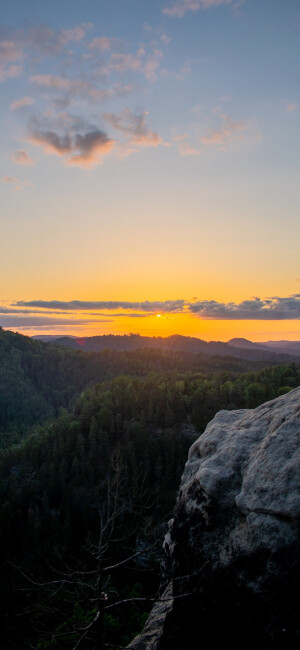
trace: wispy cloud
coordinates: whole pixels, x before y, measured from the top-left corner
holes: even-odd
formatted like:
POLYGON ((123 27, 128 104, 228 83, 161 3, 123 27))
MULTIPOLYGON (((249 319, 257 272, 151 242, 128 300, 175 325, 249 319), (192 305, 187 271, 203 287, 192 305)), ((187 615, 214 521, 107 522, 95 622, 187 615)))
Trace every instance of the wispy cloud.
POLYGON ((53 103, 58 109, 65 109, 75 101, 86 104, 101 104, 107 101, 119 98, 131 94, 135 89, 135 83, 121 84, 115 83, 113 87, 109 88, 98 88, 97 85, 86 79, 70 79, 63 76, 55 75, 33 75, 30 80, 38 87, 52 93, 54 98, 53 103))
POLYGON ((179 143, 179 150, 180 154, 184 157, 189 156, 193 156, 197 157, 201 155, 202 151, 202 149, 200 148, 196 148, 190 145, 187 141, 185 143, 184 141, 179 143))
POLYGON ((87 44, 87 49, 96 52, 103 52, 112 51, 124 46, 124 41, 113 37, 97 37, 87 44))
POLYGON ((13 40, 9 40, 6 36, 5 32, 0 33, 0 65, 5 65, 3 64, 14 62, 22 57, 23 54, 21 44, 17 43, 13 40))
MULTIPOLYGON (((41 148, 43 152, 58 155, 66 166, 91 167, 101 164, 105 156, 115 148, 119 157, 146 147, 156 147, 164 142, 159 134, 147 125, 147 111, 140 112, 127 108, 115 113, 110 106, 105 119, 119 135, 117 141, 110 137, 95 115, 94 106, 117 100, 131 94, 145 81, 153 82, 157 79, 163 57, 163 49, 171 39, 159 29, 154 30, 155 39, 133 45, 122 39, 106 36, 86 37, 93 26, 89 23, 83 23, 72 28, 55 30, 43 25, 16 30, 0 27, 0 80, 20 74, 23 66, 23 79, 31 84, 29 93, 11 102, 11 111, 20 111, 20 117, 28 117, 28 111, 23 111, 35 103, 38 107, 29 119, 26 140, 41 148), (76 105, 75 113, 85 115, 80 124, 69 115, 69 123, 62 116, 62 111, 67 111, 71 105, 76 105), (50 63, 45 70, 44 59, 50 63)), ((33 160, 25 153, 25 145, 13 155, 14 162, 20 165, 33 165, 33 160)), ((14 187, 19 190, 21 185, 16 182, 14 187)))
POLYGON ((26 187, 33 187, 33 183, 32 183, 28 181, 23 181, 16 177, 8 176, 4 176, 2 179, 2 183, 9 185, 16 193, 26 187))
POLYGON ((148 24, 149 23, 144 22, 142 26, 143 26, 144 31, 150 33, 155 34, 163 44, 167 45, 171 42, 171 38, 166 34, 162 31, 160 27, 155 28, 148 24))
POLYGON ((185 81, 188 75, 190 75, 191 71, 191 62, 192 61, 188 60, 180 67, 178 71, 174 72, 173 71, 173 76, 178 80, 181 82, 185 81))
POLYGON ((78 42, 82 41, 88 31, 93 27, 93 23, 82 23, 82 24, 73 28, 60 30, 58 33, 58 38, 62 44, 66 44, 70 42, 78 42))
POLYGON ((212 110, 208 115, 203 106, 200 113, 199 122, 192 124, 186 133, 175 136, 174 139, 177 144, 179 152, 182 156, 198 156, 210 148, 214 148, 216 150, 225 151, 229 148, 240 143, 244 143, 252 145, 258 143, 262 138, 254 117, 246 120, 236 120, 225 114, 221 114, 217 111, 212 110), (212 121, 215 126, 209 126, 212 121))
POLYGON ((5 30, 2 29, 0 32, 0 81, 4 81, 9 78, 19 76, 21 73, 20 59, 21 61, 23 54, 21 45, 17 43, 12 39, 9 38, 9 34, 6 34, 5 30))
POLYGON ((243 133, 249 129, 249 125, 243 121, 236 121, 231 118, 227 115, 224 114, 220 116, 224 125, 220 128, 214 129, 210 129, 201 139, 202 143, 208 145, 215 145, 219 146, 224 147, 229 143, 236 139, 240 139, 241 135, 239 134, 243 133))
POLYGON ((116 52, 110 56, 109 66, 111 70, 116 70, 119 72, 123 72, 126 70, 138 70, 142 65, 141 55, 138 53, 137 55, 131 54, 124 54, 116 52))
POLYGON ((157 72, 160 66, 161 62, 163 58, 163 53, 159 48, 154 48, 152 53, 148 57, 145 62, 142 68, 142 72, 143 72, 147 80, 152 81, 156 81, 157 77, 157 72))
POLYGON ((58 118, 48 122, 35 118, 31 120, 29 139, 35 145, 41 146, 46 153, 52 153, 63 157, 65 164, 69 166, 91 167, 102 163, 103 157, 109 153, 114 146, 114 142, 104 131, 93 125, 90 125, 79 119, 69 114, 62 114, 58 118))
MULTIPOLYGON (((32 327, 36 328, 53 328, 67 325, 70 327, 74 326, 87 325, 87 319, 58 318, 54 318, 50 316, 13 316, 5 315, 0 313, 0 326, 10 328, 31 329, 32 327)), ((100 320, 102 319, 93 320, 89 319, 89 323, 108 323, 112 321, 110 319, 100 320)))
POLYGON ((40 86, 56 90, 71 90, 74 92, 83 92, 86 88, 85 82, 81 80, 77 81, 75 80, 73 81, 65 77, 54 75, 44 74, 46 75, 34 75, 31 77, 31 81, 39 86, 40 86))
POLYGON ((131 91, 133 87, 126 85, 125 87, 117 86, 114 88, 98 88, 88 80, 82 79, 70 79, 63 76, 45 74, 47 75, 33 75, 30 80, 37 86, 52 92, 56 95, 54 102, 57 106, 66 108, 72 101, 76 100, 98 104, 131 91))
POLYGON ((142 67, 142 58, 145 53, 144 49, 140 49, 136 55, 129 53, 122 53, 116 52, 111 55, 109 63, 109 67, 111 70, 115 70, 119 72, 123 72, 127 70, 131 70, 136 71, 142 67))
POLYGON ((13 154, 12 158, 14 162, 19 165, 28 166, 34 166, 35 164, 34 160, 29 156, 25 150, 18 150, 13 154))
POLYGON ((163 13, 169 16, 184 17, 186 13, 190 11, 195 12, 201 9, 208 9, 214 7, 222 5, 230 5, 234 0, 179 0, 170 7, 163 8, 163 13))
POLYGON ((151 147, 160 145, 163 142, 160 136, 149 128, 146 121, 147 112, 135 113, 128 109, 126 109, 119 114, 107 113, 103 114, 104 119, 115 129, 123 133, 129 137, 129 141, 134 145, 145 147, 151 147))
POLYGON ((69 29, 53 30, 44 25, 40 25, 33 27, 23 29, 15 30, 1 26, 0 29, 0 81, 4 81, 11 78, 20 76, 23 72, 23 65, 26 59, 33 61, 37 53, 41 56, 53 56, 60 55, 65 50, 67 45, 72 42, 77 43, 81 42, 91 27, 91 23, 84 23, 69 29))
MULTIPOLYGON (((129 71, 143 75, 148 81, 152 82, 156 81, 159 68, 164 55, 162 50, 158 48, 155 41, 150 44, 150 48, 147 49, 143 46, 139 47, 135 53, 120 51, 111 52, 110 56, 104 68, 107 73, 113 72, 122 73, 129 71)), ((166 38, 160 42, 166 44, 168 39, 166 38)))
MULTIPOLYGON (((78 60, 85 62, 90 69, 84 68, 80 70, 79 79, 68 81, 73 84, 72 90, 76 90, 75 83, 80 81, 90 83, 89 74, 99 78, 115 73, 123 74, 129 71, 140 74, 150 81, 155 81, 163 56, 162 48, 170 42, 170 37, 160 32, 158 36, 159 40, 141 44, 134 51, 127 41, 118 38, 106 36, 95 37, 88 42, 85 37, 92 27, 92 23, 84 23, 69 29, 54 30, 43 24, 25 29, 13 30, 4 27, 0 28, 0 81, 21 74, 23 62, 30 61, 31 69, 41 63, 43 58, 51 59, 66 63, 68 72, 75 61, 78 75, 78 60), (75 53, 68 46, 73 43, 81 49, 76 51, 79 58, 75 59, 75 53)), ((56 82, 53 74, 52 87, 61 90, 62 86, 56 77, 56 82)), ((42 76, 33 75, 31 79, 42 82, 42 76)), ((66 90, 67 77, 64 82, 66 90)), ((26 65, 23 72, 26 74, 26 65)))
POLYGON ((23 29, 13 30, 2 26, 0 29, 0 71, 3 65, 13 62, 20 61, 26 57, 31 55, 33 51, 38 51, 40 55, 54 55, 61 52, 69 43, 78 43, 82 41, 87 33, 92 27, 92 23, 83 23, 70 29, 54 30, 44 25, 40 25, 23 29))
POLYGON ((86 34, 92 27, 92 23, 83 23, 70 29, 53 30, 44 25, 33 27, 18 33, 19 39, 24 46, 34 48, 40 52, 46 54, 53 54, 61 51, 64 47, 66 45, 72 42, 77 43, 82 41, 86 34))
POLYGON ((189 135, 187 134, 180 134, 174 137, 175 140, 178 144, 178 148, 181 155, 185 157, 186 156, 199 156, 202 152, 202 147, 196 148, 190 145, 189 140, 188 141, 189 135))
POLYGON ((17 110, 22 108, 27 107, 34 104, 36 102, 35 101, 32 97, 28 96, 26 96, 18 100, 13 101, 10 106, 12 110, 17 110))
POLYGON ((297 110, 297 105, 295 104, 290 104, 286 106, 286 112, 291 113, 289 112, 293 112, 297 110))
POLYGON ((10 78, 20 77, 22 73, 22 66, 18 65, 10 65, 6 66, 4 65, 0 66, 0 81, 5 81, 10 78))

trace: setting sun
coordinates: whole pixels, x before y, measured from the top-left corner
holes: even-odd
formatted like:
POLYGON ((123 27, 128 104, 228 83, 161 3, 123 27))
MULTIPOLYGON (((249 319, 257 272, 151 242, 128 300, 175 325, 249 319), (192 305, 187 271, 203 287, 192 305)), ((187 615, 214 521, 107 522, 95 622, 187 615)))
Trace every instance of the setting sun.
POLYGON ((1 279, 0 326, 29 334, 127 334, 132 331, 151 336, 181 334, 223 341, 235 335, 261 340, 278 338, 293 339, 300 337, 298 144, 300 100, 292 65, 298 43, 296 3, 277 4, 269 20, 269 2, 242 2, 234 12, 235 0, 159 2, 76 3, 76 12, 71 2, 38 3, 28 0, 25 9, 20 1, 3 6, 6 27, 0 35, 3 64, 0 71, 2 91, 2 194, 0 256, 1 279))
POLYGON ((115 649, 192 650, 207 646, 239 649, 246 638, 250 647, 296 647, 296 518, 300 510, 296 479, 300 405, 300 171, 299 0, 2 0, 0 34, 0 184, 1 188, 0 271, 0 524, 3 567, 0 584, 1 646, 8 649, 89 650, 115 649))

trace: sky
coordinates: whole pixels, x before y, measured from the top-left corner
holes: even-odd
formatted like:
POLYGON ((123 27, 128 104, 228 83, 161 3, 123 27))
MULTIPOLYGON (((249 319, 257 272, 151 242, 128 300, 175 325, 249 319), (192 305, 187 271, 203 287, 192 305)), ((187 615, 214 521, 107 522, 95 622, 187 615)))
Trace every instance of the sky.
POLYGON ((85 335, 138 333, 152 336, 187 335, 209 340, 228 340, 236 336, 257 340, 300 339, 300 231, 299 204, 300 98, 299 94, 300 42, 300 0, 84 0, 11 0, 1 7, 0 44, 0 180, 1 202, 0 225, 0 326, 25 334, 62 334, 85 335))

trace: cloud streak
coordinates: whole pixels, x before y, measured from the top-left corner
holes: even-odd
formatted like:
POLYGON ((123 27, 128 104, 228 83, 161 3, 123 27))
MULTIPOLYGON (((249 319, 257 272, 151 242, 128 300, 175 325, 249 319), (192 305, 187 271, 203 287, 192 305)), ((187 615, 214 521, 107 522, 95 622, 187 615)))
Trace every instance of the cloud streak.
POLYGON ((119 114, 107 113, 103 114, 104 119, 115 129, 121 132, 129 137, 129 140, 132 144, 144 147, 150 147, 162 144, 162 138, 148 127, 146 121, 147 112, 135 113, 128 109, 126 109, 119 114))
POLYGON ((96 37, 87 45, 87 49, 94 52, 109 52, 113 50, 123 46, 125 43, 121 40, 113 37, 96 37))
POLYGON ((295 104, 288 104, 286 108, 286 112, 291 113, 289 112, 293 112, 297 110, 297 105, 295 104))
POLYGON ((11 65, 6 67, 4 66, 0 66, 0 81, 5 81, 10 78, 20 77, 22 73, 22 67, 19 65, 11 65))
POLYGON ((32 183, 28 181, 23 181, 16 177, 8 176, 4 176, 2 179, 2 183, 6 184, 12 188, 15 192, 17 192, 21 190, 25 187, 33 187, 32 183))
MULTIPOLYGON (((250 300, 245 300, 239 303, 230 302, 224 303, 213 300, 193 301, 193 302, 182 299, 161 301, 143 301, 139 302, 123 301, 83 301, 79 300, 65 301, 52 300, 48 301, 41 300, 25 301, 19 301, 13 304, 13 308, 27 308, 39 310, 56 310, 56 312, 83 311, 89 312, 121 310, 125 316, 143 314, 141 315, 166 314, 192 314, 202 319, 223 320, 292 320, 300 318, 300 293, 287 297, 274 297, 262 299, 257 297, 250 300)), ((110 317, 115 317, 121 315, 113 313, 110 317)))
POLYGON ((18 76, 21 72, 20 62, 26 58, 31 57, 34 51, 38 51, 39 55, 44 55, 46 56, 60 54, 68 43, 78 43, 83 40, 88 30, 92 27, 92 23, 83 23, 70 29, 53 30, 44 25, 40 25, 26 29, 12 30, 5 27, 0 27, 0 80, 4 80, 12 76, 18 76))
POLYGON ((17 43, 12 39, 6 36, 2 29, 0 33, 0 81, 4 81, 9 78, 20 76, 22 69, 20 65, 20 61, 23 57, 23 53, 21 45, 17 43))
POLYGON ((188 134, 180 134, 175 137, 175 140, 178 144, 179 153, 184 157, 187 156, 199 156, 202 152, 202 148, 200 147, 198 148, 191 146, 188 140, 188 134))
POLYGON ((61 51, 64 47, 70 43, 80 43, 93 25, 90 23, 83 23, 70 29, 53 30, 44 25, 39 25, 17 33, 18 40, 22 43, 24 47, 28 47, 36 49, 41 53, 47 54, 55 54, 61 51))
POLYGON ((257 126, 255 118, 250 118, 246 120, 236 120, 225 114, 218 115, 212 119, 217 120, 219 125, 207 127, 212 118, 213 110, 210 115, 203 119, 203 124, 193 125, 192 129, 192 133, 186 132, 187 133, 177 135, 174 139, 177 144, 179 152, 182 156, 199 156, 209 150, 222 151, 226 151, 228 148, 241 143, 252 144, 260 142, 261 138, 260 132, 257 126), (201 128, 203 136, 198 133, 201 128))
POLYGON ((29 156, 25 150, 17 150, 13 156, 12 155, 13 162, 14 162, 19 165, 24 166, 34 166, 35 164, 34 160, 29 156))
POLYGON ((112 88, 98 88, 89 81, 84 79, 70 79, 63 76, 45 74, 47 75, 35 75, 31 76, 31 80, 37 87, 45 89, 56 94, 56 98, 53 102, 58 106, 65 107, 72 103, 72 101, 77 100, 86 102, 87 100, 94 104, 102 103, 110 99, 119 97, 132 91, 134 87, 133 84, 121 85, 117 85, 112 88))
POLYGON ((53 300, 51 301, 36 300, 32 301, 19 301, 15 303, 15 306, 28 307, 40 309, 59 309, 63 311, 88 310, 114 310, 118 309, 154 313, 158 312, 171 313, 180 313, 184 308, 185 304, 184 300, 150 301, 135 302, 123 301, 85 301, 75 300, 66 302, 53 300))
POLYGON ((300 319, 300 294, 296 294, 286 298, 278 297, 268 298, 263 300, 259 298, 254 298, 251 300, 246 300, 239 303, 221 303, 213 300, 207 301, 198 301, 189 305, 190 312, 204 319, 221 320, 279 320, 300 319))
POLYGON ((115 71, 119 73, 123 73, 127 71, 139 72, 144 75, 147 80, 154 82, 157 78, 157 72, 160 66, 163 55, 163 51, 155 46, 147 53, 143 46, 136 53, 136 54, 120 52, 115 52, 111 53, 106 69, 109 71, 115 71))
POLYGON ((29 96, 25 96, 19 100, 16 100, 12 102, 10 106, 12 110, 17 110, 22 108, 27 107, 35 103, 33 98, 29 96))
MULTIPOLYGON (((0 313, 0 327, 2 326, 8 328, 18 328, 19 327, 23 329, 35 327, 33 328, 53 327, 65 325, 71 326, 86 325, 88 321, 83 319, 59 318, 55 318, 48 316, 9 316, 0 313)), ((102 320, 99 319, 95 320, 89 319, 88 323, 108 323, 112 321, 108 319, 102 320)))
POLYGON ((228 144, 237 139, 241 139, 241 134, 248 130, 249 126, 245 122, 241 121, 235 121, 227 115, 223 114, 221 118, 223 122, 223 126, 218 129, 210 129, 208 133, 201 139, 202 143, 206 145, 215 145, 219 146, 224 147, 228 144))
POLYGON ((169 16, 183 18, 187 12, 196 12, 202 9, 207 9, 220 6, 221 5, 230 5, 233 0, 180 0, 172 6, 163 9, 162 13, 169 16))

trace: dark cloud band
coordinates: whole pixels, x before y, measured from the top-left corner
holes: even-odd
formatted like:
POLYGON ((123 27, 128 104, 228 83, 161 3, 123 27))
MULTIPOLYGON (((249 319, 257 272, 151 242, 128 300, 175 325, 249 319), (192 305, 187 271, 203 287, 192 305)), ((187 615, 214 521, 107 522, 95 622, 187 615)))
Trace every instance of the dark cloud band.
MULTIPOLYGON (((143 301, 139 302, 121 301, 84 301, 76 300, 63 302, 55 300, 49 301, 40 300, 26 301, 19 301, 12 306, 16 308, 27 308, 38 310, 55 310, 59 312, 79 311, 122 310, 130 313, 123 314, 127 316, 149 315, 157 313, 171 314, 190 313, 203 319, 222 320, 287 320, 300 318, 300 293, 287 297, 274 297, 263 299, 255 298, 237 303, 232 302, 222 303, 214 300, 190 302, 183 299, 162 301, 143 301)), ((121 314, 111 314, 114 317, 121 314)))
POLYGON ((209 301, 199 301, 189 305, 189 310, 200 317, 205 319, 222 320, 277 320, 300 319, 300 299, 298 294, 286 298, 276 297, 265 299, 255 298, 252 300, 245 300, 238 304, 234 303, 220 303, 213 300, 209 301))
POLYGON ((186 302, 183 300, 157 301, 144 301, 140 302, 118 301, 85 301, 75 300, 66 302, 53 300, 53 301, 33 300, 35 301, 19 301, 13 306, 24 307, 29 307, 39 309, 53 309, 65 311, 73 310, 115 310, 117 309, 154 313, 161 311, 165 313, 176 313, 181 312, 184 310, 186 302))
POLYGON ((44 327, 51 328, 55 326, 66 326, 71 327, 81 325, 86 325, 87 323, 108 323, 113 321, 110 319, 101 320, 99 319, 95 320, 87 319, 56 318, 51 316, 42 315, 38 316, 26 316, 22 315, 18 316, 12 316, 0 314, 0 326, 7 328, 33 328, 31 327, 39 328, 44 327))

